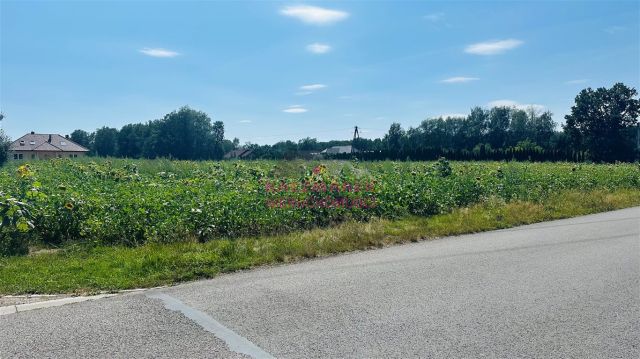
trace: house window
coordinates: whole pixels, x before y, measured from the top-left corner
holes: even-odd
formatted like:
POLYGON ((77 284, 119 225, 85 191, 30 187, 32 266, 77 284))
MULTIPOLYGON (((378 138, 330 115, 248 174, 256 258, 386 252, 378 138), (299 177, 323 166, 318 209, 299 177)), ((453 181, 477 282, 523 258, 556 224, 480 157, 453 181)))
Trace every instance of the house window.
POLYGON ((23 140, 20 141, 20 146, 24 146, 25 145, 25 141, 23 140))
POLYGON ((73 158, 73 154, 69 154, 69 158, 73 158))
POLYGON ((17 160, 18 158, 18 154, 14 154, 13 157, 14 160, 17 160))
POLYGON ((30 145, 35 145, 35 141, 30 141, 30 145))
POLYGON ((76 158, 77 158, 77 154, 74 154, 73 157, 76 158))
POLYGON ((62 158, 62 156, 63 155, 59 154, 58 153, 57 158, 62 158))
POLYGON ((36 157, 36 155, 35 154, 31 154, 31 159, 35 159, 36 157))
POLYGON ((65 141, 61 141, 60 144, 62 146, 66 146, 67 143, 65 141))
POLYGON ((23 154, 18 154, 18 159, 23 159, 23 154))

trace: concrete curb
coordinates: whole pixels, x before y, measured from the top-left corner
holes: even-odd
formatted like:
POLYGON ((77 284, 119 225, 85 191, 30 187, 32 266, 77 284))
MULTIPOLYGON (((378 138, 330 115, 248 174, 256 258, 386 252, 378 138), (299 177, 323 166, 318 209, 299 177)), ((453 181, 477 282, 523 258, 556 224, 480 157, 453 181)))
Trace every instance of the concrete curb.
POLYGON ((0 316, 5 315, 12 314, 17 312, 17 309, 15 305, 9 305, 11 306, 6 306, 0 307, 0 316))
POLYGON ((100 294, 102 295, 72 297, 40 302, 0 307, 0 316, 6 315, 32 310, 53 307, 60 306, 68 304, 77 303, 85 301, 94 300, 110 297, 117 295, 118 294, 100 294))

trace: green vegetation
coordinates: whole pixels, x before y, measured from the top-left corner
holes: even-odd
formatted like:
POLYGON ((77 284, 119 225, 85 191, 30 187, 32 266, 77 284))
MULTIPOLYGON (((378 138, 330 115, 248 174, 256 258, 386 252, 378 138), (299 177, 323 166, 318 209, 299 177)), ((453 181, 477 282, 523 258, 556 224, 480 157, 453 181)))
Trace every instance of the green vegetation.
POLYGON ((515 200, 508 203, 495 197, 473 206, 457 209, 449 213, 428 217, 412 216, 397 220, 374 219, 366 223, 348 222, 334 227, 259 238, 225 239, 199 243, 193 241, 168 244, 148 244, 136 247, 119 246, 83 248, 72 247, 57 252, 43 251, 28 256, 0 258, 0 294, 48 293, 75 293, 80 294, 173 284, 183 281, 212 277, 219 273, 245 269, 261 265, 288 262, 355 250, 375 248, 398 243, 483 231, 640 205, 640 189, 576 191, 564 191, 539 202, 515 200))
POLYGON ((204 112, 195 110, 186 106, 165 115, 162 119, 150 121, 146 123, 127 124, 119 130, 115 128, 103 127, 91 133, 80 129, 73 131, 70 136, 72 140, 90 150, 92 154, 103 157, 114 156, 132 158, 145 158, 168 157, 185 160, 222 159, 225 152, 230 150, 239 144, 224 139, 224 124, 220 121, 212 122, 211 118, 204 112))
POLYGON ((492 162, 385 162, 327 161, 323 163, 302 161, 200 162, 158 160, 55 160, 4 166, 0 171, 0 258, 0 293, 110 290, 168 283, 213 275, 219 272, 424 238, 479 231, 636 205, 640 204, 640 167, 636 164, 596 164, 492 162))
MULTIPOLYGON (((9 138, 0 127, 0 166, 2 166, 6 161, 8 156, 8 152, 9 146, 11 142, 9 138)), ((4 114, 0 113, 0 124, 4 118, 4 114)))
POLYGON ((586 150, 592 160, 599 161, 632 160, 634 151, 637 153, 640 149, 636 147, 640 140, 640 129, 637 125, 640 114, 640 100, 634 98, 638 95, 636 89, 628 87, 621 83, 617 83, 609 89, 605 88, 599 88, 595 90, 588 88, 581 91, 575 99, 575 104, 571 109, 571 114, 565 116, 566 120, 564 130, 570 137, 573 147, 586 150))
POLYGON ((520 163, 422 162, 388 162, 366 163, 333 161, 322 164, 315 162, 196 162, 153 160, 119 160, 79 161, 58 159, 15 166, 5 166, 0 172, 0 213, 3 217, 0 240, 5 242, 18 236, 30 244, 48 247, 111 245, 139 246, 148 243, 170 243, 188 240, 206 241, 251 236, 275 235, 333 225, 348 221, 366 221, 372 218, 399 218, 440 214, 495 198, 508 202, 521 201, 540 202, 552 195, 565 190, 613 190, 640 187, 640 166, 631 164, 595 165, 520 163))
MULTIPOLYGON (((635 88, 618 83, 610 88, 584 89, 578 95, 560 132, 551 112, 530 107, 525 109, 513 106, 499 106, 491 108, 473 107, 467 115, 427 118, 417 126, 403 129, 399 123, 393 123, 382 138, 319 142, 316 138, 307 137, 298 141, 284 140, 271 145, 261 145, 246 143, 243 147, 251 150, 246 159, 279 159, 312 158, 311 154, 335 145, 351 145, 359 151, 356 155, 360 160, 435 160, 442 157, 452 160, 586 161, 631 161, 640 159, 638 118, 640 114, 640 101, 635 88)), ((224 124, 219 121, 214 122, 203 112, 184 107, 159 119, 145 123, 127 124, 120 129, 103 127, 91 133, 79 129, 70 134, 72 140, 89 149, 93 155, 133 158, 150 158, 167 157, 184 160, 221 159, 223 154, 239 147, 240 139, 224 140, 224 124)), ((354 156, 349 153, 334 157, 347 160, 354 156)), ((347 128, 344 134, 351 135, 347 128)))

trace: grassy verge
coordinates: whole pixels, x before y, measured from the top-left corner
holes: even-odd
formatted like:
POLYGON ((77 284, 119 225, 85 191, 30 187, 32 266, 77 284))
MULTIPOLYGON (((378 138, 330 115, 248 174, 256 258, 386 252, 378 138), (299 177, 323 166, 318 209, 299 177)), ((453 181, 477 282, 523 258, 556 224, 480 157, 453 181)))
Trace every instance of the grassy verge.
POLYGON ((212 277, 221 272, 228 272, 268 264, 292 262, 305 258, 310 258, 351 251, 380 247, 393 244, 496 229, 629 207, 640 205, 640 189, 632 190, 627 189, 613 191, 567 192, 559 194, 542 203, 520 202, 503 203, 491 201, 467 208, 458 209, 450 213, 426 218, 412 217, 393 221, 383 220, 373 220, 367 223, 346 223, 336 227, 270 237, 212 241, 204 244, 190 242, 161 245, 146 245, 134 248, 124 247, 100 247, 89 249, 68 249, 52 253, 43 253, 26 256, 0 259, 0 294, 51 293, 87 293, 163 285, 202 278, 212 277))

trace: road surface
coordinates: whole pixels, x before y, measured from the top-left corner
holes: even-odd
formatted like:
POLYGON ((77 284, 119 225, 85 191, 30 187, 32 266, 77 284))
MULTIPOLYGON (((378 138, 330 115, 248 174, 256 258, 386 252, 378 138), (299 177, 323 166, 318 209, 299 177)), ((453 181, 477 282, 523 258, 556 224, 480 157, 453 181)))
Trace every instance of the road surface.
POLYGON ((640 358, 640 211, 639 207, 624 210, 491 232, 429 241, 226 275, 173 287, 126 294, 99 300, 0 316, 0 357, 231 357, 235 358, 254 357, 399 357, 489 357, 640 358))

